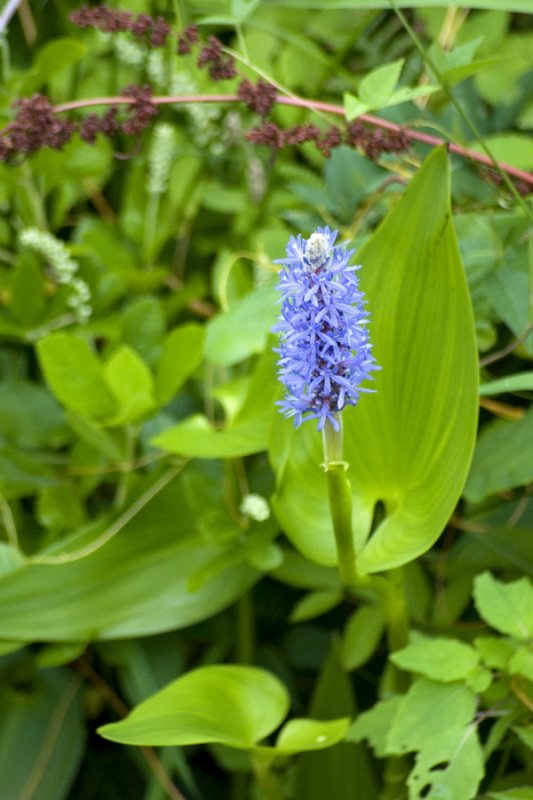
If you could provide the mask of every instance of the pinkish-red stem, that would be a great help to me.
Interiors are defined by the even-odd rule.
[[[396,132],[402,132],[412,140],[432,146],[447,145],[449,151],[472,160],[489,167],[496,167],[489,157],[471,149],[452,143],[447,142],[439,137],[405,128],[397,124],[372,115],[364,114],[359,116],[360,120],[372,126]],[[151,98],[151,102],[155,105],[201,103],[227,103],[242,102],[238,96],[221,94],[207,94],[203,95],[165,96]],[[295,97],[276,95],[276,103],[334,114],[345,117],[344,107],[334,104]],[[104,97],[74,101],[56,105],[53,110],[58,113],[89,107],[105,105],[124,105],[133,104],[137,102],[134,98],[121,97]],[[521,170],[503,162],[498,162],[500,168],[508,174],[529,184],[533,185],[533,174]]]

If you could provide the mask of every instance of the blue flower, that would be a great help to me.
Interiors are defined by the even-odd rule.
[[[278,288],[281,293],[281,311],[279,320],[272,330],[280,333],[280,346],[274,350],[279,353],[278,376],[286,390],[285,398],[277,403],[281,412],[288,417],[294,417],[295,428],[308,419],[318,419],[318,430],[322,430],[328,419],[335,430],[339,430],[338,412],[348,405],[357,405],[360,393],[372,391],[359,385],[362,381],[372,377],[370,373],[378,368],[372,355],[367,328],[368,314],[364,309],[364,294],[358,289],[357,266],[350,266],[349,262],[354,251],[341,246],[333,246],[338,233],[327,228],[319,228],[306,240],[300,235],[290,238],[286,251],[287,257],[276,262],[284,265],[280,272]]]

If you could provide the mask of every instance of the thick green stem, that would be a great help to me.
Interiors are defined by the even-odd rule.
[[[271,754],[261,753],[263,754],[255,753],[252,758],[256,782],[259,790],[258,795],[259,800],[282,800],[281,788],[278,781],[271,768],[274,758]]]
[[[326,472],[330,510],[336,543],[339,566],[339,571],[342,582],[347,586],[353,588],[357,582],[356,555],[354,545],[352,526],[352,496],[351,485],[345,474],[349,465],[343,459],[342,423],[339,415],[338,419],[339,429],[335,429],[328,420],[323,428],[324,459],[324,468]]]

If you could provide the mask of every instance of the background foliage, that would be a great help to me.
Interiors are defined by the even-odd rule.
[[[0,797],[9,800],[208,798],[302,800],[400,798],[532,798],[533,570],[533,415],[529,405],[533,384],[531,204],[523,180],[513,195],[497,175],[464,158],[416,143],[400,154],[333,146],[327,158],[309,142],[276,151],[245,138],[260,118],[241,103],[166,104],[142,134],[85,141],[77,134],[65,145],[0,164],[0,738]],[[488,146],[495,157],[519,170],[533,172],[530,0],[479,0],[463,10],[442,2],[400,2],[405,18],[386,0],[176,0],[171,9],[147,0],[127,3],[133,13],[164,14],[176,34],[195,22],[202,42],[215,33],[235,56],[239,77],[214,85],[194,54],[177,57],[174,38],[157,50],[129,34],[81,30],[68,19],[75,4],[24,1],[0,38],[0,127],[10,124],[14,100],[44,92],[54,104],[119,94],[128,84],[150,85],[155,95],[234,94],[242,77],[272,81],[279,93],[340,104],[353,119],[363,112],[479,151]],[[373,577],[350,595],[339,582],[318,436],[311,423],[296,431],[273,407],[279,395],[270,330],[277,312],[276,266],[290,235],[326,224],[356,246],[378,362],[377,391],[346,412],[346,452],[353,489],[353,521],[361,568]],[[325,130],[333,118],[328,113],[276,104],[270,118],[282,128],[313,122]]]

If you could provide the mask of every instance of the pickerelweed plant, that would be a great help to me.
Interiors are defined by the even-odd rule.
[[[370,388],[360,386],[362,381],[373,378],[371,372],[379,368],[373,356],[367,325],[369,317],[356,272],[360,267],[349,264],[354,251],[334,244],[339,232],[320,227],[306,240],[300,235],[290,238],[285,259],[278,260],[283,266],[280,273],[278,287],[282,295],[280,319],[272,331],[280,333],[278,376],[286,390],[285,398],[278,403],[281,413],[294,418],[295,427],[299,427],[304,421],[316,419],[323,437],[324,455],[323,466],[327,476],[330,508],[338,555],[340,576],[346,585],[353,586],[357,578],[356,561],[351,522],[351,485],[345,474],[349,466],[343,458],[342,429],[342,410],[349,405],[356,406],[361,393],[372,392]]]

